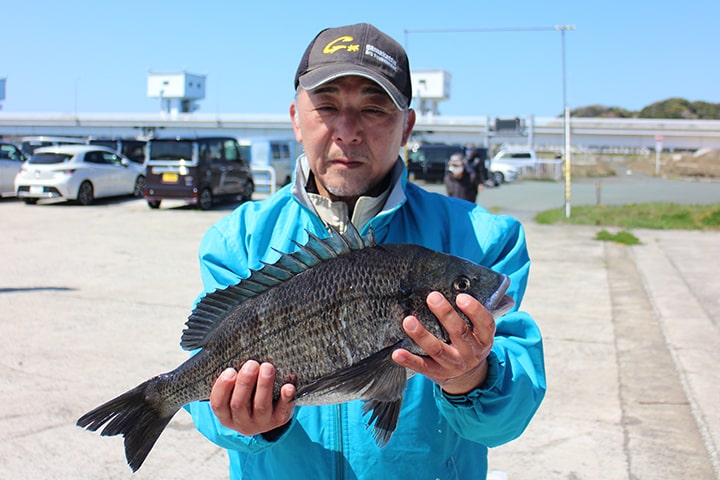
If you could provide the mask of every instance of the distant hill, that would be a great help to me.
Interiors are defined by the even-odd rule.
[[[643,118],[666,119],[697,119],[720,120],[720,103],[712,103],[701,101],[692,102],[681,98],[671,98],[651,104],[638,111],[632,111],[617,107],[609,107],[601,105],[592,105],[578,108],[571,111],[572,117],[609,118]]]

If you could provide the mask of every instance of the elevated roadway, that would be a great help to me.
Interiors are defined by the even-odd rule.
[[[143,135],[167,136],[204,135],[230,135],[241,138],[292,138],[292,128],[288,114],[217,114],[199,113],[179,114],[155,113],[26,113],[0,112],[0,136],[14,138],[33,135],[93,136],[133,137]],[[720,120],[609,119],[589,118],[572,118],[571,123],[572,147],[580,151],[587,149],[631,149],[654,148],[656,140],[661,135],[664,149],[683,149],[720,148]],[[563,119],[550,117],[525,117],[522,134],[509,134],[495,131],[493,119],[487,116],[469,117],[429,116],[418,117],[414,132],[415,136],[426,141],[495,145],[507,143],[560,148],[563,144]]]

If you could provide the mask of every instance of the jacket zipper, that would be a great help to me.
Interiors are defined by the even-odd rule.
[[[336,458],[336,471],[335,478],[339,480],[344,479],[344,452],[343,429],[343,425],[342,404],[337,404],[335,409],[336,417],[336,430],[337,434],[336,438],[336,442],[339,455]]]

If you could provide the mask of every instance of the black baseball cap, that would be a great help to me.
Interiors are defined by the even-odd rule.
[[[312,90],[323,84],[340,77],[351,75],[361,76],[373,80],[385,90],[399,109],[404,110],[409,107],[412,97],[409,63],[403,47],[393,39],[370,24],[362,23],[341,27],[325,29],[318,34],[307,48],[299,64],[295,78],[295,90],[300,86],[307,90]]]

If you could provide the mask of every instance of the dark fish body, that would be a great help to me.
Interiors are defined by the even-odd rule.
[[[362,238],[352,229],[342,235],[334,231],[328,239],[313,237],[295,253],[283,255],[275,264],[267,264],[236,285],[209,294],[200,301],[186,323],[181,344],[187,350],[202,349],[171,372],[159,375],[89,412],[78,420],[78,425],[94,431],[105,425],[101,435],[124,435],[127,461],[133,470],[139,468],[166,425],[182,406],[193,401],[208,399],[213,383],[226,367],[238,368],[247,360],[272,363],[276,369],[275,399],[284,383],[293,383],[297,389],[297,404],[308,405],[339,403],[360,398],[365,401],[364,410],[372,413],[368,422],[379,446],[388,442],[396,426],[403,393],[409,373],[391,360],[391,353],[399,347],[418,354],[424,354],[407,336],[402,328],[402,319],[413,314],[434,335],[447,341],[447,334],[425,304],[430,291],[441,291],[452,303],[460,292],[470,294],[497,316],[512,307],[512,300],[504,294],[509,284],[508,277],[463,259],[415,245],[397,244],[375,245],[372,235]]]

